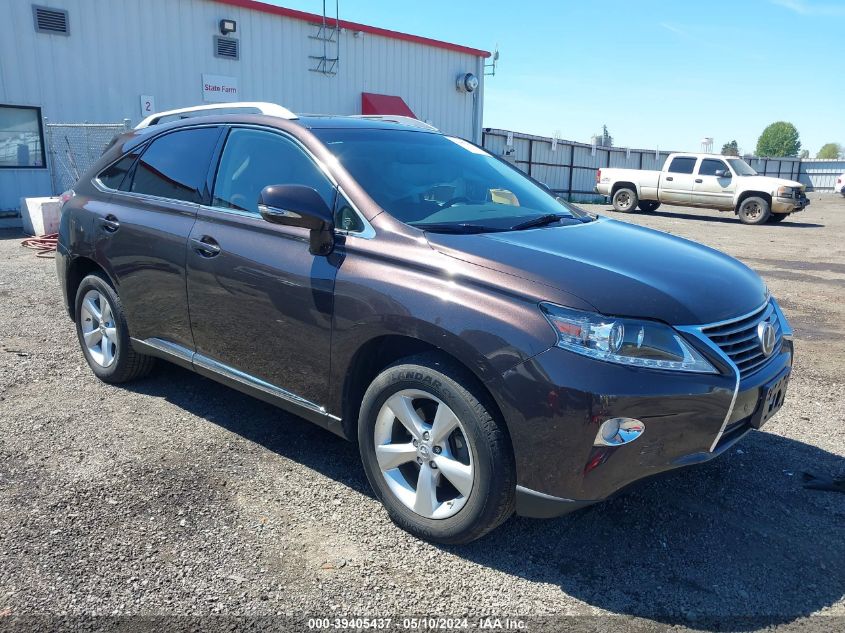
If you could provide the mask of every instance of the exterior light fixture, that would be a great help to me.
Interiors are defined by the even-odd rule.
[[[221,34],[225,36],[226,35],[236,32],[236,21],[228,19],[222,19],[219,23],[219,29]]]
[[[457,76],[456,87],[458,91],[470,93],[475,91],[479,85],[479,80],[477,76],[472,73],[467,73]]]

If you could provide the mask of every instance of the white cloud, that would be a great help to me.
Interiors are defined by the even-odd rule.
[[[801,15],[812,16],[845,16],[845,5],[821,4],[817,4],[808,0],[770,0],[771,3]]]
[[[688,34],[684,30],[672,24],[668,23],[660,23],[659,26],[669,31],[682,36],[686,36]]]

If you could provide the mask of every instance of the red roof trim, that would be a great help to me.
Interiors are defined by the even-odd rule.
[[[398,40],[406,41],[453,51],[485,58],[490,58],[491,52],[433,39],[343,20],[340,20],[340,27],[360,31]],[[317,14],[271,5],[255,0],[213,0],[219,3],[242,8],[314,23],[322,22],[323,17]]]

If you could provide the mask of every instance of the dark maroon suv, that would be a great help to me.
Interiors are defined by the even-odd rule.
[[[642,477],[711,459],[772,416],[782,404],[793,356],[790,326],[758,275],[734,259],[700,244],[586,213],[555,198],[548,189],[473,144],[401,118],[297,117],[280,107],[255,107],[220,114],[199,109],[154,117],[114,143],[68,195],[62,214],[57,263],[62,289],[86,359],[97,377],[113,384],[140,378],[151,370],[155,358],[165,359],[275,404],[358,443],[369,482],[397,525],[439,543],[463,543],[479,537],[514,514],[549,518],[601,500]]]

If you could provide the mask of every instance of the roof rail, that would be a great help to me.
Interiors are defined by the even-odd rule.
[[[291,120],[299,118],[293,112],[277,104],[265,102],[230,102],[232,103],[209,104],[189,107],[159,112],[149,116],[142,120],[134,129],[140,129],[148,127],[164,122],[163,119],[183,119],[195,116],[210,115],[217,113],[222,114],[227,114],[237,111],[247,110],[247,113],[260,114]]]
[[[411,117],[399,115],[349,115],[353,118],[356,118],[372,120],[379,120],[422,129],[440,132],[437,128],[432,125],[418,119]]]

